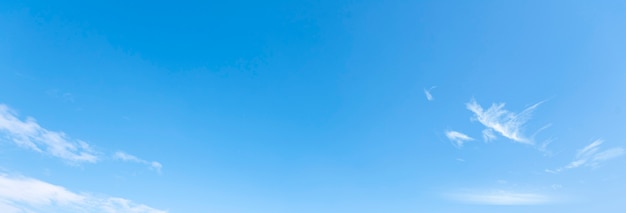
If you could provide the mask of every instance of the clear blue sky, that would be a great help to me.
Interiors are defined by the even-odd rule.
[[[626,7],[625,1],[250,1],[242,0],[201,3],[183,0],[166,3],[157,1],[0,1],[0,211],[7,212],[170,212],[268,213],[371,212],[618,212],[626,208],[626,159],[623,155],[626,144]]]

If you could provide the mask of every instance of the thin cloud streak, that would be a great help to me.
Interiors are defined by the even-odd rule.
[[[0,211],[12,213],[25,212],[86,212],[107,213],[122,212],[145,213],[165,213],[168,211],[159,210],[142,204],[138,204],[124,198],[112,197],[98,197],[87,194],[81,194],[69,191],[63,187],[55,185],[39,180],[26,177],[11,176],[4,174],[0,174]]]
[[[93,163],[100,161],[103,156],[92,149],[90,145],[83,141],[78,139],[73,139],[63,132],[57,131],[52,131],[44,128],[39,125],[34,118],[28,117],[22,121],[19,117],[17,113],[4,104],[0,104],[0,142],[4,140],[12,142],[21,147],[37,152],[53,156],[74,163],[88,162]],[[112,158],[124,161],[144,164],[160,173],[162,168],[161,163],[154,161],[147,161],[132,155],[122,152],[115,152]]]
[[[473,141],[474,139],[460,132],[454,131],[446,131],[445,134],[448,139],[456,143],[455,145],[458,147],[462,147],[465,142],[469,141]]]
[[[148,161],[126,153],[121,151],[117,151],[113,156],[114,159],[130,162],[138,163],[147,165],[152,169],[156,170],[159,173],[161,173],[162,166],[163,165],[158,162],[154,161]]]
[[[436,88],[434,85],[433,87],[432,87],[429,89],[424,89],[424,93],[428,101],[433,101],[434,99],[433,94],[432,96],[431,90],[432,90]]]
[[[97,155],[86,142],[76,139],[71,138],[62,132],[48,130],[40,126],[35,119],[29,117],[24,120],[19,119],[16,113],[6,105],[0,104],[0,136],[20,146],[37,152],[44,153],[66,160],[73,162],[87,162],[94,163],[100,159]]]
[[[458,202],[471,204],[482,205],[539,205],[554,202],[554,199],[549,196],[541,194],[531,193],[523,193],[499,190],[483,192],[466,192],[446,194],[446,197],[451,200]]]
[[[495,132],[499,133],[502,136],[516,142],[528,144],[534,144],[532,139],[525,136],[522,132],[525,124],[531,117],[532,113],[542,102],[540,102],[529,107],[519,113],[510,112],[504,109],[505,103],[493,104],[487,109],[484,109],[473,99],[466,104],[466,108],[474,113],[473,119],[476,120],[487,128],[483,131],[483,138],[487,141],[496,140]],[[545,129],[543,128],[539,130]]]
[[[485,142],[489,142],[497,139],[497,138],[495,134],[492,129],[485,129],[482,131],[483,139]]]
[[[614,148],[599,152],[600,148],[599,146],[603,144],[603,140],[598,139],[594,141],[590,144],[579,150],[576,155],[574,160],[565,166],[554,170],[546,169],[545,171],[549,173],[558,173],[567,170],[577,168],[582,166],[595,167],[599,166],[603,162],[611,159],[616,158],[624,154],[624,149],[620,147]]]

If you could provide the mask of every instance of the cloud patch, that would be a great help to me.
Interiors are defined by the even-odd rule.
[[[458,147],[462,147],[464,143],[469,141],[473,141],[474,139],[460,132],[454,131],[446,131],[445,134],[447,138],[451,141],[455,142],[455,145]]]
[[[497,138],[493,130],[491,129],[485,129],[482,131],[483,139],[486,142],[492,141],[497,139]]]
[[[487,141],[495,140],[496,138],[495,132],[502,136],[516,142],[527,144],[534,144],[532,139],[525,136],[522,131],[526,123],[531,117],[532,113],[542,102],[540,102],[529,107],[519,113],[510,112],[504,109],[505,103],[492,104],[488,109],[484,109],[473,99],[465,105],[467,109],[474,113],[473,119],[479,122],[487,128],[483,132],[483,138]]]
[[[49,130],[42,127],[33,118],[29,117],[23,120],[19,118],[17,114],[6,105],[0,104],[0,137],[1,137],[20,146],[37,152],[44,153],[72,162],[87,162],[92,163],[97,162],[99,158],[86,142],[76,139],[71,138],[62,132]]]
[[[577,168],[582,166],[595,167],[599,166],[603,162],[611,159],[616,158],[624,154],[624,149],[620,147],[610,149],[601,151],[599,146],[603,144],[603,140],[598,139],[594,141],[590,144],[579,150],[578,151],[573,161],[563,167],[553,170],[546,169],[546,172],[553,173],[558,173],[567,170]]]
[[[138,163],[147,165],[148,166],[152,169],[153,169],[159,173],[161,173],[162,166],[163,165],[158,162],[154,161],[148,161],[137,157],[133,155],[128,154],[124,152],[118,151],[113,156],[114,159],[130,162]]]
[[[107,213],[122,212],[145,213],[166,213],[167,211],[157,209],[122,198],[112,197],[98,197],[87,194],[83,194],[72,192],[60,186],[55,185],[35,179],[25,177],[11,176],[4,174],[0,174],[0,212],[13,213],[36,212],[84,212]]]
[[[523,193],[510,191],[500,190],[492,190],[494,191],[478,192],[470,192],[472,191],[464,192],[451,193],[444,195],[449,199],[458,202],[470,204],[483,205],[507,205],[511,206],[530,205],[539,205],[554,202],[554,199],[549,196],[541,194],[533,193]]]
[[[20,119],[17,113],[5,105],[0,104],[0,141],[6,141],[11,142],[19,146],[30,150],[59,158],[72,163],[81,163],[83,162],[94,163],[107,158],[92,149],[90,145],[83,141],[78,139],[71,138],[63,132],[49,130],[39,125],[34,118],[28,117],[24,119]],[[145,164],[159,173],[161,172],[162,166],[159,162],[153,161],[148,161],[123,152],[119,151],[113,154],[114,159],[130,162]]]
[[[432,96],[431,90],[435,89],[436,87],[434,86],[429,89],[424,89],[424,93],[426,97],[427,100],[429,101],[433,101],[434,99],[433,94]]]

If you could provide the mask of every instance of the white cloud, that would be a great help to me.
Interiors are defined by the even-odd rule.
[[[552,184],[551,187],[553,190],[558,190],[563,188],[563,185],[559,184]]]
[[[485,142],[487,142],[497,139],[497,138],[492,129],[484,129],[482,132],[483,138]]]
[[[598,151],[598,146],[602,144],[604,142],[601,140],[595,140],[593,142],[577,152],[576,158],[585,158],[591,155],[592,155]]]
[[[71,138],[63,132],[49,130],[42,127],[31,117],[21,120],[14,111],[5,105],[0,104],[0,140],[4,139],[20,146],[37,152],[46,154],[66,160],[74,163],[85,162],[95,163],[101,159],[101,155],[92,150],[89,144],[81,140]],[[122,152],[117,152],[113,155],[113,159],[144,164],[160,173],[163,166],[158,162],[154,161],[147,161],[132,155]]]
[[[538,147],[538,150],[544,153],[544,155],[549,156],[553,155],[552,154],[552,152],[547,149],[548,145],[549,145],[555,140],[553,139],[546,139],[548,140],[544,140]]]
[[[432,87],[429,89],[424,89],[424,92],[426,97],[428,101],[433,101],[434,99],[434,97],[432,95],[430,91],[436,88],[434,85],[433,87]]]
[[[18,213],[23,212],[23,211],[17,208],[10,205],[6,204],[2,201],[0,199],[0,212],[7,213]]]
[[[599,163],[599,162],[608,160],[614,158],[618,157],[624,154],[624,149],[622,148],[613,148],[599,153],[594,156],[591,160],[592,162],[596,162]]]
[[[65,205],[72,203],[83,202],[85,198],[81,196],[68,191],[61,187],[33,179],[25,178],[12,178],[5,175],[0,176],[0,198],[3,200],[7,200],[20,203],[28,203],[34,205],[50,205],[54,203],[61,205]]]
[[[0,177],[0,211],[12,213],[37,212],[86,212],[107,213],[120,212],[143,213],[165,213],[166,211],[156,209],[142,204],[138,204],[126,199],[113,197],[98,197],[86,194],[81,194],[69,191],[63,187],[55,185],[35,179],[23,177],[10,176],[3,174]]]
[[[479,192],[464,192],[447,194],[446,196],[450,199],[458,202],[482,205],[537,205],[550,203],[555,201],[549,196],[541,194],[533,193],[523,193],[500,190],[493,190],[495,191]]]
[[[540,102],[529,107],[519,113],[510,112],[504,109],[505,103],[494,104],[485,111],[476,101],[472,99],[469,103],[466,104],[467,109],[474,113],[474,118],[487,128],[483,133],[483,137],[487,141],[495,139],[494,131],[507,138],[520,143],[532,144],[534,143],[532,139],[525,136],[522,132],[524,125],[530,119],[532,112],[543,102]]]
[[[139,163],[147,165],[152,169],[156,170],[159,174],[161,172],[162,166],[159,162],[153,161],[151,162],[137,157],[126,153],[125,152],[117,151],[113,156],[114,159],[116,159],[124,161]]]
[[[601,163],[608,160],[618,157],[624,154],[624,149],[620,147],[616,148],[613,148],[600,152],[599,153],[600,147],[604,141],[599,139],[594,141],[590,144],[579,150],[576,155],[574,160],[565,166],[561,168],[554,170],[546,170],[546,172],[553,173],[558,173],[562,171],[579,167],[584,166],[596,167]]]
[[[156,170],[160,173],[162,168],[162,164],[158,162],[154,161],[153,160],[150,164],[151,167]]]
[[[457,147],[462,147],[464,143],[465,142],[474,140],[474,139],[462,133],[455,131],[446,131],[445,133],[447,138],[452,141],[455,142]]]
[[[40,126],[34,119],[29,117],[24,120],[19,119],[16,113],[7,106],[0,104],[0,136],[21,146],[35,151],[48,154],[66,160],[74,162],[94,162],[98,161],[98,157],[88,144],[80,140],[70,138],[64,132],[51,131]]]
[[[125,161],[129,161],[134,162],[143,163],[146,161],[138,158],[138,157],[128,154],[124,152],[119,151],[114,154],[114,158],[117,159]]]

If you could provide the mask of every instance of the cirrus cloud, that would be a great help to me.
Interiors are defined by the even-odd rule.
[[[488,191],[469,191],[450,193],[444,195],[449,199],[458,202],[471,204],[482,205],[512,205],[516,206],[523,205],[538,205],[550,203],[555,201],[555,199],[547,195],[537,193],[519,192],[510,191],[502,190],[492,190]]]
[[[159,174],[160,173],[162,168],[162,164],[158,162],[154,161],[151,162],[126,153],[121,151],[117,151],[113,156],[114,159],[125,161],[138,163],[147,165],[152,169],[156,170]]]
[[[524,135],[522,131],[526,123],[531,117],[532,113],[542,102],[537,103],[527,108],[519,113],[514,113],[504,109],[505,104],[503,103],[493,104],[486,110],[473,99],[466,104],[466,108],[474,113],[473,119],[476,120],[487,128],[483,131],[483,137],[485,141],[496,140],[495,132],[499,133],[502,136],[516,142],[528,144],[534,144],[533,140]]]
[[[3,139],[26,149],[56,157],[72,163],[80,163],[84,162],[93,163],[103,160],[103,155],[93,150],[89,144],[81,140],[72,138],[65,133],[60,131],[54,131],[44,128],[32,117],[28,117],[24,119],[20,119],[17,113],[6,105],[0,103],[0,140]],[[156,161],[147,161],[124,152],[119,151],[113,154],[113,159],[144,164],[160,173],[162,168],[162,164]]]
[[[474,139],[470,137],[463,133],[455,131],[446,131],[445,134],[448,139],[454,142],[457,147],[462,147],[465,142],[469,141],[473,141]]]
[[[81,140],[71,138],[63,132],[49,130],[42,127],[38,124],[34,118],[29,117],[23,120],[18,118],[17,113],[12,110],[6,105],[0,104],[0,132],[0,136],[20,146],[37,152],[44,153],[72,162],[88,162],[93,163],[99,160],[97,153],[85,142]]]
[[[4,174],[0,174],[0,212],[13,213],[38,212],[84,212],[107,213],[123,212],[140,213],[166,213],[167,211],[157,209],[143,204],[139,204],[127,199],[116,197],[100,197],[91,195],[84,193],[77,193],[70,191],[63,187],[32,178],[17,176],[11,176]]]
[[[547,169],[544,171],[551,173],[558,173],[567,170],[577,168],[583,166],[595,167],[599,166],[603,162],[618,157],[624,154],[624,149],[620,147],[611,148],[607,150],[600,151],[600,146],[605,142],[599,138],[578,151],[573,161],[563,167],[553,170]]]
[[[426,97],[427,100],[429,101],[433,101],[434,99],[433,94],[432,96],[431,90],[432,90],[436,88],[436,86],[434,86],[429,89],[424,89],[424,93]]]

